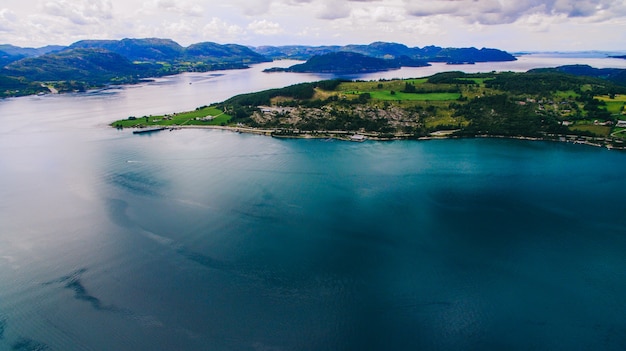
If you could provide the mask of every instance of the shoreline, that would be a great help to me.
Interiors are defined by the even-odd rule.
[[[209,125],[177,125],[164,128],[169,130],[186,129],[209,129],[267,136],[276,138],[291,139],[332,139],[344,141],[358,142],[362,142],[366,140],[379,141],[412,140],[420,141],[433,140],[457,139],[483,138],[524,140],[531,141],[544,141],[559,142],[584,145],[596,147],[602,147],[612,150],[626,150],[626,142],[616,142],[615,139],[610,139],[599,137],[589,137],[573,135],[550,135],[546,137],[513,136],[497,135],[485,135],[463,136],[452,135],[458,130],[444,130],[432,132],[427,136],[423,136],[417,137],[412,134],[402,134],[398,133],[391,135],[384,135],[374,132],[332,131],[307,131],[272,129],[266,129],[246,127]],[[363,136],[358,138],[351,138],[356,135]],[[143,128],[133,128],[135,131]],[[622,145],[615,145],[617,143]]]

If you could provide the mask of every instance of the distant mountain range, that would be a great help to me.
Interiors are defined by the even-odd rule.
[[[307,60],[313,56],[339,52],[352,52],[383,59],[397,59],[402,57],[429,62],[466,63],[484,62],[505,61],[513,61],[517,59],[514,56],[504,51],[493,49],[484,48],[480,49],[472,48],[444,48],[436,46],[428,46],[421,48],[416,47],[410,48],[403,44],[382,42],[375,42],[368,45],[326,46],[311,47],[307,46],[263,46],[255,48],[256,52],[273,59],[292,59]]]
[[[23,48],[6,44],[0,46],[0,97],[24,95],[47,92],[46,85],[53,86],[61,92],[86,89],[111,84],[133,83],[143,79],[184,72],[244,68],[252,64],[280,59],[308,60],[304,63],[281,70],[296,72],[358,73],[392,69],[406,66],[425,66],[432,62],[444,62],[452,64],[498,61],[511,61],[516,59],[513,55],[501,50],[485,48],[444,48],[436,46],[412,47],[397,43],[375,42],[368,45],[326,46],[268,46],[250,47],[234,44],[223,45],[211,42],[199,43],[184,47],[169,39],[148,38],[144,39],[98,40],[83,40],[68,46],[47,46],[39,48]],[[587,66],[574,65],[552,68],[560,72],[601,78],[626,86],[626,70],[614,69],[597,69]],[[618,54],[617,58],[626,58]]]
[[[223,45],[211,42],[199,43],[184,47],[170,39],[149,38],[145,39],[101,40],[83,40],[67,46],[48,46],[40,48],[22,48],[11,45],[0,45],[0,97],[41,93],[41,84],[54,85],[59,91],[80,90],[111,84],[133,83],[146,78],[193,71],[204,71],[245,68],[252,64],[280,59],[312,60],[302,66],[296,67],[291,71],[324,72],[366,72],[397,68],[404,66],[425,66],[432,62],[465,63],[516,60],[513,55],[497,49],[455,48],[444,48],[433,46],[421,48],[410,48],[402,44],[378,42],[367,45],[325,46],[316,47],[304,46],[274,46],[250,47],[234,44]]]
[[[102,40],[86,40],[77,42],[69,46],[68,49],[85,48],[98,48],[108,50],[118,54],[132,61],[164,62],[199,61],[208,64],[247,64],[265,62],[271,61],[271,59],[257,53],[247,47],[234,44],[229,44],[223,45],[210,42],[197,43],[185,48],[172,40],[168,39],[149,38],[144,39]]]
[[[24,48],[11,45],[7,44],[2,44],[4,45],[0,45],[0,67],[2,67],[9,63],[25,58],[41,56],[51,52],[60,51],[66,48],[63,46],[54,46],[52,45],[39,48]]]
[[[224,45],[208,42],[200,43],[184,47],[169,39],[148,38],[150,39],[95,40],[80,41],[66,47],[58,46],[48,46],[41,48],[22,48],[10,45],[0,45],[0,97],[25,95],[43,92],[39,89],[32,88],[41,85],[32,83],[52,83],[59,91],[80,90],[111,84],[133,83],[142,79],[184,72],[247,68],[251,64],[273,60],[255,52],[249,47],[233,44]]]

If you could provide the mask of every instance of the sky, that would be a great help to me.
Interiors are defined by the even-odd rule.
[[[368,44],[376,41],[397,42],[412,47],[432,45],[447,47],[486,47],[514,51],[570,51],[597,50],[626,51],[626,0],[620,0],[318,0],[0,0],[0,44],[11,44],[24,47],[38,47],[50,44],[65,45],[84,39],[165,38],[172,39],[184,46],[200,42],[233,43],[252,46],[273,45],[331,45]]]

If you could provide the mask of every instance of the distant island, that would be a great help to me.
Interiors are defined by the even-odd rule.
[[[404,66],[416,67],[429,66],[430,64],[425,61],[412,59],[406,56],[392,59],[383,59],[352,52],[337,52],[314,56],[304,63],[291,66],[287,68],[273,68],[267,69],[263,72],[286,72],[311,73],[357,74],[384,71],[398,69]]]
[[[472,64],[478,62],[491,62],[516,61],[515,57],[508,53],[497,49],[455,48],[443,48],[435,46],[429,46],[422,48],[410,48],[403,44],[393,43],[376,42],[368,45],[359,45],[308,47],[304,46],[264,47],[256,48],[257,52],[276,59],[307,59],[305,63],[296,65],[286,68],[269,68],[266,72],[328,73],[343,74],[356,74],[391,70],[403,67],[418,67],[429,66],[431,62],[444,62],[450,64]]]
[[[158,127],[181,128],[217,128],[282,137],[317,138],[334,138],[358,141],[366,140],[425,139],[448,137],[503,137],[566,141],[619,149],[626,148],[626,81],[618,84],[606,79],[570,74],[562,71],[586,71],[583,67],[569,68],[565,66],[549,70],[535,70],[524,73],[500,72],[468,74],[461,72],[446,72],[423,78],[369,81],[332,80],[299,84],[283,88],[239,95],[218,104],[200,107],[193,111],[161,116],[130,117],[110,124],[117,128],[153,128]]]
[[[315,56],[319,56],[332,53],[345,52],[350,52],[382,59],[394,60],[395,59],[407,58],[421,62],[443,62],[453,64],[457,64],[483,62],[492,62],[513,61],[517,60],[514,56],[502,50],[486,48],[478,49],[473,47],[467,48],[444,48],[436,46],[426,46],[422,48],[416,47],[411,48],[399,43],[375,42],[368,45],[324,46],[313,47],[309,46],[263,46],[255,48],[256,52],[272,59],[286,59],[307,60]]]
[[[48,46],[40,48],[22,48],[6,44],[0,46],[0,97],[20,96],[53,92],[76,92],[108,85],[136,83],[146,79],[185,72],[202,72],[229,69],[246,69],[252,64],[287,58],[311,61],[301,67],[294,67],[292,71],[358,73],[399,68],[403,66],[425,66],[430,62],[469,63],[491,61],[507,61],[516,60],[513,55],[497,49],[455,48],[443,48],[435,46],[420,48],[410,48],[402,44],[377,42],[367,45],[328,46],[318,47],[303,46],[249,47],[235,44],[199,43],[184,47],[169,39],[149,38],[145,39],[100,40],[83,40],[68,46]]]

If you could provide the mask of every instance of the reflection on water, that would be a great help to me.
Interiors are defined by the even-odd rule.
[[[272,63],[249,70],[185,74],[138,85],[70,95],[19,98],[0,101],[0,287],[0,350],[157,350],[190,349],[240,350],[259,349],[311,350],[328,349],[622,349],[624,344],[626,250],[625,190],[620,183],[626,167],[623,153],[569,144],[499,140],[453,140],[424,142],[352,143],[317,140],[286,140],[209,130],[184,130],[141,137],[106,127],[110,121],[127,116],[180,111],[224,99],[233,94],[319,79],[316,75],[264,74],[261,70]],[[548,60],[524,58],[516,62],[489,65],[513,70]],[[383,73],[416,76],[449,66],[435,65],[424,70],[402,70]],[[479,63],[470,69],[487,69]]]

